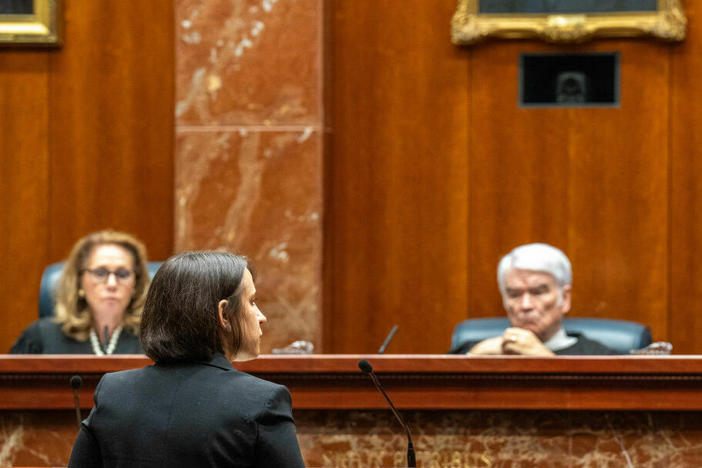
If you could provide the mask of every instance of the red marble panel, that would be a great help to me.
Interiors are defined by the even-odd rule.
[[[559,468],[653,467],[677,468],[702,466],[702,424],[697,413],[604,412],[448,411],[419,412],[403,412],[412,432],[418,467],[445,468],[481,467],[522,468],[538,467]],[[351,467],[406,466],[406,439],[402,430],[389,411],[320,412],[302,411],[295,414],[299,440],[308,466]]]
[[[310,127],[299,132],[246,132],[180,132],[177,138],[176,174],[176,250],[203,249],[223,249],[247,255],[253,262],[257,271],[257,301],[270,322],[264,329],[263,353],[298,340],[308,340],[319,346],[320,323],[321,239],[322,190],[321,185],[321,136]]]
[[[77,432],[75,413],[63,411],[43,411],[41,412],[8,412],[0,413],[0,466],[66,466],[68,461]],[[86,411],[83,416],[88,416]]]
[[[177,125],[219,124],[238,125],[251,125],[310,124],[321,120],[321,0],[176,0],[176,109]]]
[[[506,468],[613,468],[626,467],[683,468],[702,466],[702,419],[698,412],[583,412],[551,411],[405,411],[404,415],[412,431],[418,467],[433,468],[495,467]],[[295,411],[298,437],[306,465],[310,467],[406,467],[406,437],[389,411]],[[66,466],[76,433],[74,415],[69,411],[58,412],[43,411],[39,412],[5,412],[0,414],[0,466]]]

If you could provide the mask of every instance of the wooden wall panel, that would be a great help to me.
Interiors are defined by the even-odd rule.
[[[541,43],[499,42],[475,48],[472,58],[472,69],[470,149],[471,291],[470,316],[496,316],[503,311],[496,284],[495,272],[498,259],[517,245],[529,242],[547,242],[562,248],[570,257],[574,270],[574,294],[572,316],[604,317],[637,320],[649,324],[657,337],[666,335],[667,284],[666,255],[668,240],[667,212],[668,114],[669,49],[654,42],[599,41],[588,45],[564,48]],[[540,109],[518,107],[518,55],[523,52],[563,52],[618,51],[621,55],[621,106],[616,108]],[[495,80],[477,78],[491,76],[500,77]]]
[[[676,353],[702,353],[702,300],[702,223],[698,220],[702,213],[702,161],[699,154],[702,143],[702,90],[699,85],[700,75],[702,71],[702,32],[699,27],[702,16],[702,9],[698,2],[687,0],[685,6],[690,24],[687,41],[673,48],[672,53],[671,106],[672,110],[671,127],[671,241],[669,263],[671,282],[669,312],[666,317],[669,325],[669,339],[674,344]]]
[[[138,234],[146,244],[152,259],[163,259],[172,252],[174,110],[173,0],[102,2],[82,2],[73,0],[65,4],[65,47],[51,57],[50,150],[51,160],[50,183],[51,196],[49,260],[62,259],[78,237],[92,231],[108,227]]]
[[[374,352],[394,324],[401,326],[387,352],[445,352],[453,323],[461,318],[466,308],[467,256],[467,179],[466,140],[468,80],[465,51],[456,50],[448,41],[446,25],[455,3],[414,0],[399,3],[363,0],[333,2],[331,17],[331,128],[326,217],[326,287],[327,301],[325,352]]]
[[[57,49],[0,49],[0,256],[4,266],[0,271],[0,305],[5,316],[0,332],[0,350],[7,350],[24,327],[37,318],[38,285],[44,266],[65,257],[76,239],[91,231],[109,227],[134,233],[145,242],[152,259],[163,259],[171,254],[173,246],[173,118],[174,96],[173,9],[172,0],[101,2],[64,0],[64,45]]]
[[[496,282],[496,268],[499,258],[515,246],[525,242],[542,241],[562,245],[567,236],[567,208],[569,158],[567,150],[567,110],[518,109],[518,53],[523,52],[544,51],[543,44],[496,42],[474,48],[471,59],[470,126],[464,130],[469,134],[470,150],[465,157],[470,159],[470,194],[465,203],[469,204],[470,234],[470,305],[463,314],[468,317],[498,316],[504,314]]]
[[[699,7],[686,2],[690,35],[684,44],[669,44],[647,39],[600,40],[581,45],[559,46],[533,41],[489,41],[473,48],[454,48],[448,40],[448,26],[455,1],[413,0],[397,10],[374,2],[332,2],[330,18],[331,95],[328,170],[326,274],[327,336],[331,336],[330,352],[371,351],[395,321],[407,330],[394,345],[393,352],[436,352],[449,346],[447,330],[462,318],[503,314],[494,274],[499,257],[520,243],[543,241],[562,247],[574,264],[574,302],[572,316],[630,319],[649,324],[655,339],[672,341],[677,352],[702,353],[702,346],[695,338],[702,332],[697,275],[702,263],[696,258],[702,239],[695,216],[702,208],[702,194],[695,180],[702,169],[696,159],[702,113],[696,83],[702,68],[702,36],[697,29]],[[619,51],[621,60],[621,107],[593,109],[520,109],[517,104],[518,56],[519,52]],[[419,278],[416,269],[425,257],[441,267]],[[429,227],[420,223],[428,215],[446,220]],[[410,290],[410,278],[421,279],[422,291]],[[431,328],[427,328],[427,308],[433,310]],[[427,164],[427,147],[431,148],[434,164]],[[439,303],[429,291],[442,291]]]
[[[598,50],[618,50],[621,55],[621,107],[617,109],[594,109],[590,112],[575,112],[568,124],[570,130],[571,162],[569,195],[568,248],[574,267],[574,290],[573,315],[631,320],[649,324],[655,339],[667,338],[667,299],[669,284],[667,265],[669,238],[668,214],[669,116],[670,46],[653,41],[602,41],[592,46]]]
[[[18,50],[0,52],[0,263],[0,307],[4,314],[3,325],[0,329],[0,353],[7,350],[18,334],[27,324],[25,318],[26,304],[37,304],[38,294],[36,290],[38,279],[43,270],[47,246],[45,233],[48,215],[48,154],[47,150],[48,112],[47,104],[48,88],[48,54],[42,51]]]

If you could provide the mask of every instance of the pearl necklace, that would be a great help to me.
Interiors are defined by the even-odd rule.
[[[111,337],[107,347],[105,351],[103,351],[99,343],[97,335],[93,329],[90,329],[90,340],[93,351],[95,355],[101,356],[108,355],[112,355],[117,345],[118,340],[122,330],[122,326],[118,326],[114,331]]]

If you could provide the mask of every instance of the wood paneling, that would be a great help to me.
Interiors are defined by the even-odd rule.
[[[568,206],[562,202],[568,197],[568,172],[569,168],[567,110],[518,109],[518,61],[520,52],[532,52],[546,50],[542,44],[493,42],[474,49],[471,59],[471,125],[464,130],[470,134],[470,150],[463,156],[470,159],[470,193],[464,202],[469,205],[470,235],[471,300],[469,308],[464,313],[473,317],[494,316],[504,314],[496,283],[496,268],[498,259],[519,243],[542,241],[562,246],[567,234]]]
[[[48,215],[48,153],[46,144],[48,131],[48,53],[40,51],[0,51],[0,262],[0,306],[4,312],[3,325],[0,329],[0,353],[7,350],[18,334],[27,324],[25,314],[26,304],[37,304],[39,277],[45,266],[46,248],[45,233]]]
[[[669,67],[668,48],[654,42],[598,41],[586,46],[556,47],[541,43],[499,42],[476,48],[472,57],[473,69],[470,139],[470,183],[471,291],[470,316],[496,316],[503,311],[496,284],[495,273],[498,259],[518,244],[538,241],[550,243],[563,249],[572,261],[574,271],[573,316],[630,319],[648,324],[656,337],[666,336],[667,285],[666,254],[668,239],[667,198]],[[621,106],[613,108],[552,109],[518,108],[517,103],[518,57],[521,52],[564,52],[618,51],[621,59]],[[500,80],[478,79],[498,75]]]
[[[88,232],[109,227],[133,233],[144,241],[152,259],[165,259],[173,250],[173,103],[174,99],[173,6],[171,0],[100,2],[65,0],[64,5],[65,37],[63,47],[56,49],[0,49],[0,256],[4,265],[0,272],[0,305],[5,315],[4,326],[0,328],[0,350],[7,350],[24,327],[37,318],[38,285],[44,266],[65,257],[75,241]]]
[[[696,160],[702,111],[696,83],[702,68],[702,37],[697,26],[699,7],[686,2],[690,37],[680,45],[640,39],[600,40],[580,45],[554,45],[533,41],[489,41],[469,49],[450,46],[448,28],[455,1],[412,0],[397,10],[378,2],[332,2],[330,15],[331,95],[328,169],[326,284],[328,352],[372,352],[395,322],[401,327],[390,352],[438,352],[448,348],[450,328],[462,318],[503,315],[495,275],[498,259],[518,244],[541,241],[559,246],[570,256],[574,269],[573,316],[629,319],[649,324],[655,339],[672,341],[676,353],[702,353],[699,297],[702,262],[697,260],[702,234],[695,217],[702,208],[702,192],[695,181],[702,168]],[[518,103],[518,59],[520,52],[582,52],[619,51],[621,67],[621,106],[609,108],[553,109],[519,108]]]
[[[387,352],[445,352],[453,325],[466,317],[501,315],[494,270],[500,255],[522,242],[545,241],[562,247],[574,262],[574,315],[634,319],[651,325],[655,339],[671,340],[677,352],[702,352],[699,306],[702,232],[695,217],[702,208],[702,193],[695,179],[702,169],[696,159],[702,110],[696,79],[702,69],[699,6],[686,1],[690,37],[683,44],[665,44],[650,40],[604,40],[571,47],[524,41],[492,41],[469,49],[452,46],[447,32],[456,1],[412,0],[397,2],[328,1],[327,64],[328,151],[325,171],[324,352],[374,352],[394,323],[401,328]],[[79,236],[104,226],[134,232],[146,242],[153,259],[169,256],[173,242],[173,6],[170,0],[107,2],[66,1],[65,6],[65,45],[58,50],[0,50],[0,254],[5,266],[0,274],[0,305],[6,312],[6,325],[0,332],[0,346],[7,349],[22,328],[34,319],[39,274],[45,264],[61,259]],[[619,51],[621,55],[622,103],[619,109],[520,109],[517,105],[517,65],[520,51]]]
[[[454,48],[447,40],[447,21],[453,9],[453,1],[440,5],[422,0],[413,0],[400,3],[363,0],[333,2],[331,17],[331,132],[327,174],[326,226],[326,292],[327,296],[325,352],[375,352],[394,323],[401,326],[389,350],[446,352],[452,324],[462,318],[467,306],[467,174],[466,145],[468,76],[465,59],[467,52]]]
[[[618,50],[621,55],[621,107],[617,109],[600,109],[589,112],[577,112],[568,125],[574,150],[570,151],[571,169],[568,201],[570,213],[567,248],[574,267],[574,295],[573,315],[628,319],[650,325],[654,339],[666,339],[668,330],[666,320],[669,279],[667,268],[669,235],[668,216],[669,114],[670,46],[653,41],[597,43],[598,50]]]
[[[702,145],[702,94],[699,84],[702,67],[702,32],[698,26],[702,15],[702,9],[700,3],[689,0],[684,3],[690,24],[688,41],[673,48],[672,52],[671,103],[671,159],[670,198],[671,238],[669,266],[671,276],[669,309],[667,316],[670,340],[675,346],[675,352],[692,353],[702,353],[702,300],[702,225],[696,217],[702,216],[702,185],[699,180],[702,175],[702,161],[699,156]]]
[[[50,99],[50,184],[51,196],[49,254],[52,260],[63,258],[77,238],[91,231],[108,227],[135,233],[144,240],[152,258],[163,259],[172,252],[174,110],[173,4],[171,0],[139,2],[133,0],[124,2],[65,2],[66,33],[64,49],[51,56]]]
[[[645,356],[589,357],[567,356],[556,359],[517,356],[468,358],[464,356],[408,355],[379,356],[375,355],[263,355],[259,359],[234,364],[239,370],[289,387],[296,410],[387,409],[386,405],[369,378],[361,374],[357,365],[359,358],[368,359],[398,408],[431,410],[451,409],[650,410],[701,411],[699,387],[702,382],[702,359],[691,356]],[[72,375],[80,375],[84,381],[80,391],[81,408],[90,408],[95,387],[104,373],[143,367],[152,363],[148,358],[132,356],[98,357],[51,356],[2,356],[0,360],[0,410],[72,409],[73,403],[69,381]]]
[[[484,358],[414,355],[386,356],[357,355],[267,356],[235,366],[249,373],[285,385],[290,389],[298,439],[307,466],[402,466],[407,442],[399,425],[368,377],[361,374],[356,364],[363,356],[372,362],[380,378],[413,434],[418,466],[518,466],[541,467],[566,466],[585,466],[702,467],[702,461],[699,388],[702,376],[699,357],[606,357],[584,358],[567,356],[557,359],[512,357]],[[84,383],[79,391],[83,417],[92,405],[92,394],[103,373],[143,367],[149,360],[135,357],[4,356],[0,360],[0,444],[13,447],[3,458],[5,466],[66,466],[77,433],[72,392],[67,382],[74,374],[82,375]]]

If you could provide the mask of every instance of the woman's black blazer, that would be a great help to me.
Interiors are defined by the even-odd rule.
[[[101,379],[95,392],[95,404],[89,416],[84,420],[70,458],[69,467],[128,467],[132,468],[199,467],[270,467],[295,468],[304,467],[291,412],[291,397],[286,388],[236,370],[223,354],[216,354],[210,362],[155,365],[140,369],[107,374]]]

